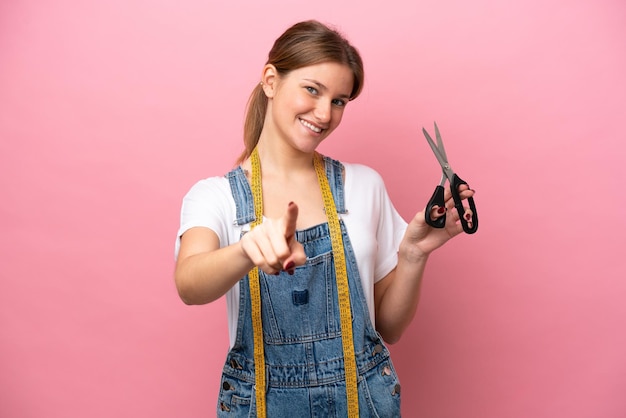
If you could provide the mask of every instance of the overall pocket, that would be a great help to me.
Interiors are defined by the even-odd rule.
[[[383,362],[363,375],[362,379],[359,383],[359,397],[365,401],[369,415],[362,411],[360,416],[367,416],[377,418],[392,418],[401,417],[401,411],[400,406],[401,402],[400,385],[397,375],[390,360]]]
[[[217,407],[217,417],[239,418],[256,417],[256,409],[254,399],[255,394],[253,383],[248,382],[233,378],[229,376],[222,375]]]
[[[277,276],[261,273],[260,277],[262,297],[262,308],[264,337],[266,344],[289,344],[316,341],[331,338],[337,338],[340,334],[340,329],[337,304],[337,293],[333,271],[333,259],[332,252],[327,252],[311,258],[302,266],[296,268],[293,276],[282,273]]]

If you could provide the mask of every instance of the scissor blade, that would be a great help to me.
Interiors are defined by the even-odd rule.
[[[437,142],[437,146],[439,150],[439,151],[444,158],[446,162],[448,161],[447,156],[443,142],[436,122],[434,122],[435,131]]]
[[[427,131],[423,127],[423,132],[427,140],[427,141],[436,157],[442,169],[445,169],[449,167],[446,157],[442,154],[435,143],[430,136]]]

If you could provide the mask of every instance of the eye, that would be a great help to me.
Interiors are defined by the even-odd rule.
[[[318,94],[318,90],[315,88],[310,86],[306,86],[305,89],[310,93],[313,95],[317,95]]]
[[[335,99],[331,102],[335,105],[339,107],[343,107],[347,104],[346,103],[344,100],[340,99]]]

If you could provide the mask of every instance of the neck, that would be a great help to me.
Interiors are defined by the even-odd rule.
[[[266,174],[281,176],[291,176],[300,172],[309,172],[314,169],[313,162],[314,153],[306,153],[298,151],[284,144],[276,144],[269,141],[264,141],[261,139],[257,145],[259,156],[261,163],[262,171]]]

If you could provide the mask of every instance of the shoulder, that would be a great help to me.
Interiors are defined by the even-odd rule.
[[[216,176],[199,180],[190,188],[185,197],[187,199],[196,199],[200,200],[207,199],[213,199],[221,195],[230,195],[229,180],[223,176],[220,177]]]
[[[384,181],[380,173],[373,168],[364,164],[343,162],[342,164],[344,168],[346,183],[365,186],[369,188],[384,187]]]
[[[354,180],[355,179],[359,180],[363,179],[367,181],[371,181],[382,182],[383,180],[380,174],[376,170],[369,166],[359,163],[354,163],[336,160],[328,156],[324,156],[327,166],[332,170],[342,170],[346,179]]]
[[[226,236],[226,225],[229,225],[235,217],[235,203],[230,190],[228,178],[220,177],[211,177],[197,181],[189,190],[183,198],[181,212],[181,235],[185,230],[195,226],[202,226],[210,228],[222,238]]]
[[[230,216],[235,204],[230,189],[229,179],[223,177],[211,177],[202,179],[193,184],[183,198],[183,214],[197,216],[205,216],[211,213],[215,216]]]

